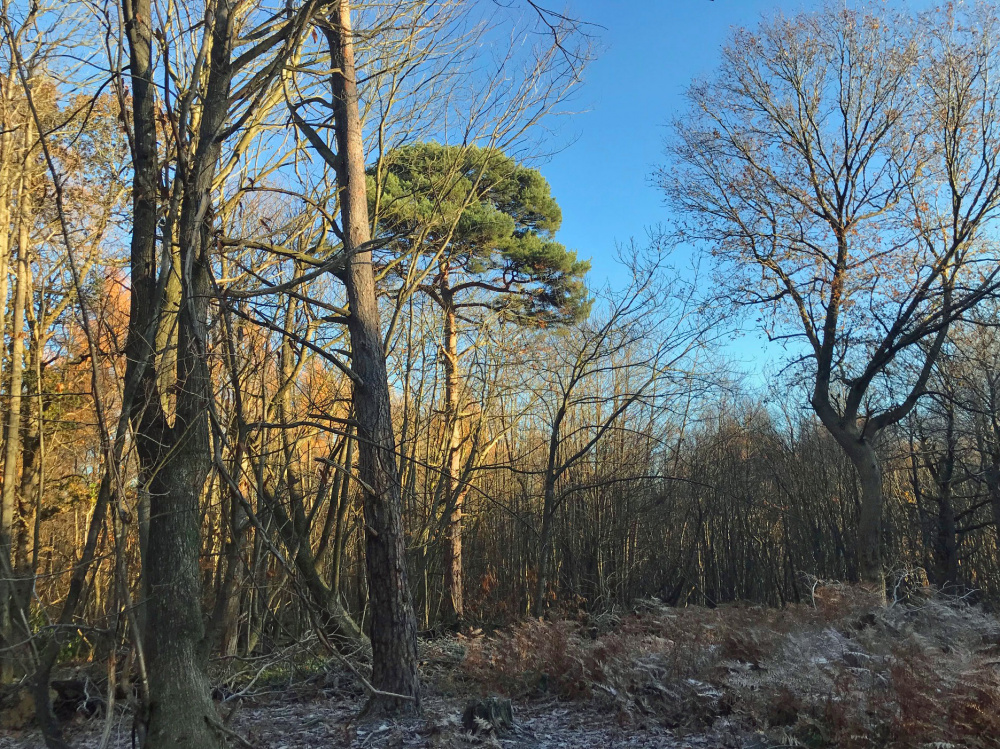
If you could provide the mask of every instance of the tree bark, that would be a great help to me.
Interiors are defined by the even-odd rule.
[[[353,386],[354,413],[358,423],[359,483],[362,489],[366,544],[366,565],[372,618],[370,635],[373,651],[372,684],[378,690],[398,696],[373,695],[365,710],[370,714],[419,713],[416,626],[407,576],[400,493],[388,380],[370,250],[364,247],[370,240],[363,138],[360,118],[349,1],[341,0],[324,29],[329,45],[333,72],[331,80],[338,159],[336,168],[347,266],[343,274],[350,312],[347,323],[350,337],[352,369],[359,379]]]
[[[42,353],[48,339],[39,332],[40,324],[32,315],[29,302],[27,311],[31,335],[31,343],[28,355],[28,381],[25,385],[31,396],[23,405],[27,423],[23,430],[21,457],[21,476],[18,491],[18,504],[15,537],[14,571],[15,580],[12,601],[16,619],[15,626],[26,640],[31,635],[30,628],[24,625],[28,619],[38,560],[41,496],[43,484],[44,456],[43,422]]]
[[[996,543],[1000,548],[1000,461],[997,456],[991,456],[991,461],[984,471],[984,477],[987,487],[993,519],[994,531],[996,538]]]
[[[450,291],[444,291],[442,295],[445,319],[444,332],[445,400],[444,416],[449,439],[445,477],[447,488],[445,500],[444,567],[445,608],[444,617],[453,624],[460,625],[464,619],[464,607],[462,541],[464,509],[464,493],[460,480],[462,469],[461,445],[462,441],[460,405],[460,377],[456,312]]]
[[[246,514],[234,491],[225,487],[225,510],[222,528],[228,530],[228,539],[225,543],[221,579],[217,585],[215,606],[203,644],[203,650],[209,656],[216,646],[222,656],[235,656],[238,652],[240,608],[241,597],[240,592],[244,577],[243,547],[245,542],[247,522]],[[237,448],[236,461],[242,460],[242,448]]]
[[[133,431],[138,472],[137,509],[141,563],[137,617],[143,630],[146,626],[146,614],[150,499],[147,485],[152,467],[158,463],[161,446],[161,435],[167,424],[160,400],[154,363],[156,330],[160,317],[161,300],[158,293],[157,230],[159,182],[159,168],[155,111],[155,86],[153,81],[151,9],[151,0],[122,0],[128,42],[132,112],[132,233],[130,245],[130,267],[129,321],[125,347],[126,363],[125,382],[130,383],[138,378],[137,391],[130,408],[130,419]]]
[[[954,591],[958,585],[958,554],[959,550],[956,515],[952,501],[952,493],[950,487],[941,487],[938,499],[939,505],[936,534],[933,543],[934,565],[932,582],[943,590]]]
[[[562,424],[568,412],[568,399],[569,395],[568,391],[564,393],[550,428],[547,459],[544,481],[542,519],[536,566],[537,574],[535,596],[532,607],[532,614],[536,617],[542,617],[547,606],[548,589],[551,569],[553,526],[557,500],[556,493],[556,484],[566,467],[565,463],[559,464],[559,454],[562,435]]]
[[[205,672],[201,649],[204,633],[201,605],[202,590],[200,570],[200,497],[212,463],[208,416],[212,387],[207,361],[207,328],[209,299],[211,295],[210,248],[213,220],[211,190],[221,151],[220,136],[228,116],[234,22],[232,0],[220,0],[215,7],[207,85],[195,151],[183,178],[183,195],[178,229],[181,294],[177,315],[176,402],[173,423],[168,426],[157,391],[155,369],[148,367],[144,401],[140,403],[137,443],[141,443],[140,460],[157,459],[141,465],[141,473],[149,478],[149,536],[146,557],[149,694],[146,748],[186,746],[195,749],[215,749],[224,745]],[[155,220],[156,141],[151,118],[152,91],[148,88],[136,96],[136,211],[133,241],[133,280],[155,288]],[[150,84],[148,10],[137,7],[129,19],[134,81],[140,77],[142,87]],[[154,294],[152,307],[140,307],[136,319],[130,321],[130,367],[153,356],[148,338],[163,304]],[[134,299],[143,292],[133,286],[133,305],[150,301]]]
[[[863,585],[884,596],[884,569],[882,551],[882,536],[884,497],[883,493],[881,464],[873,447],[868,441],[858,440],[847,451],[848,456],[858,474],[861,493],[861,502],[858,523],[858,553],[859,575]]]
[[[0,569],[0,645],[5,647],[0,664],[0,682],[6,682],[14,675],[15,653],[5,648],[13,647],[16,612],[13,536],[17,506],[18,466],[21,449],[21,422],[23,403],[24,341],[25,309],[30,281],[29,272],[30,234],[29,229],[31,200],[25,164],[20,183],[19,196],[17,257],[15,284],[11,314],[11,344],[10,348],[7,409],[4,425],[4,454],[3,485],[0,491],[0,554],[4,555]],[[24,151],[27,162],[31,128],[25,123]]]

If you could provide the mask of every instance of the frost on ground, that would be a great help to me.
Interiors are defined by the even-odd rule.
[[[415,721],[367,723],[356,719],[364,697],[349,673],[331,664],[320,668],[304,663],[299,648],[295,668],[253,669],[230,673],[219,690],[220,710],[235,738],[230,744],[273,749],[312,749],[316,747],[530,747],[540,749],[603,747],[725,747],[761,749],[788,746],[861,748],[1000,747],[1000,624],[994,617],[961,602],[919,594],[889,607],[881,607],[860,592],[837,585],[817,589],[813,604],[774,609],[747,606],[671,609],[650,601],[622,615],[576,616],[553,622],[527,622],[488,636],[439,638],[421,643],[425,686],[424,717]],[[66,728],[74,747],[97,749],[106,729],[110,748],[132,747],[131,715],[119,708],[110,717],[76,718]],[[498,736],[486,729],[473,737],[461,724],[466,700],[494,694],[514,700],[515,728]],[[29,730],[0,737],[0,749],[42,747],[41,737]]]
[[[251,746],[269,749],[367,748],[376,749],[415,749],[455,747],[495,747],[507,749],[606,749],[613,747],[696,749],[741,745],[736,740],[705,734],[684,738],[665,728],[621,726],[605,715],[588,710],[583,704],[550,699],[525,701],[515,707],[516,727],[500,736],[471,734],[462,729],[461,714],[464,704],[457,700],[434,695],[426,700],[422,720],[362,722],[356,719],[362,700],[321,693],[311,697],[277,696],[246,702],[228,726]],[[95,749],[100,746],[105,719],[76,720],[67,732],[73,747]],[[114,716],[109,736],[108,749],[132,749],[132,717],[122,710]],[[34,730],[0,736],[0,749],[43,749],[44,743]],[[230,741],[230,746],[247,746],[240,741]]]

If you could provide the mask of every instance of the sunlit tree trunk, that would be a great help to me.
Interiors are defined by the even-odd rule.
[[[28,181],[28,162],[31,143],[31,127],[24,123],[24,164],[18,192],[18,229],[15,285],[11,308],[11,338],[7,384],[8,394],[4,425],[4,454],[3,485],[0,491],[0,554],[4,555],[0,569],[0,638],[9,648],[14,642],[15,621],[19,613],[14,601],[15,581],[13,546],[14,527],[18,505],[17,493],[21,447],[21,429],[25,343],[25,311],[30,282],[30,223],[32,219],[30,188]],[[2,658],[3,673],[0,677],[1,682],[13,676],[14,651],[6,651]]]
[[[445,500],[444,557],[445,617],[457,625],[464,620],[463,566],[462,551],[462,532],[465,490],[461,481],[462,467],[462,435],[460,394],[461,386],[461,374],[459,364],[457,317],[453,297],[448,289],[443,289],[442,294],[444,309],[444,337],[443,354],[445,374],[445,399],[444,418],[448,436],[445,475],[447,485]]]

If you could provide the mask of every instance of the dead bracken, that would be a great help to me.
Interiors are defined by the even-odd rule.
[[[993,747],[1000,732],[1000,621],[963,601],[926,591],[883,608],[864,590],[836,584],[817,584],[812,602],[778,609],[744,605],[672,608],[651,600],[620,614],[542,622],[533,620],[487,635],[441,637],[420,643],[427,701],[425,718],[402,721],[357,720],[364,694],[336,661],[319,668],[302,649],[290,657],[300,668],[272,673],[243,691],[235,681],[216,695],[226,722],[255,746],[312,749],[336,741],[344,747],[436,747],[490,745],[510,747],[770,747],[785,746],[912,749],[945,745],[970,749]],[[95,747],[107,716],[85,717],[81,711],[68,731],[80,749]],[[131,746],[131,718],[127,708],[119,708],[111,720],[116,747]],[[42,747],[42,738],[30,727],[0,742],[2,749]]]

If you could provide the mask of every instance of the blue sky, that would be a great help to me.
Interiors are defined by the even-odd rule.
[[[670,120],[684,105],[683,93],[693,78],[709,74],[720,61],[719,51],[734,26],[753,25],[780,10],[790,14],[818,7],[819,1],[787,0],[569,0],[567,14],[593,23],[599,51],[573,101],[573,109],[580,112],[554,124],[575,139],[540,167],[563,211],[563,223],[557,239],[592,262],[591,283],[599,284],[609,277],[615,282],[614,247],[633,238],[642,242],[649,227],[669,220],[659,189],[650,181],[653,171],[664,161],[663,146]],[[725,347],[726,354],[759,381],[764,368],[773,364],[782,351],[753,332]]]
[[[575,139],[540,167],[564,213],[559,240],[592,261],[595,282],[614,272],[613,253],[615,243],[644,237],[646,228],[669,219],[660,194],[649,177],[663,160],[663,144],[671,118],[683,105],[683,93],[693,78],[710,73],[719,62],[719,50],[733,26],[751,25],[780,9],[790,14],[819,4],[793,0],[569,0],[568,13],[597,25],[592,30],[600,49],[571,105],[578,113],[552,124]]]

